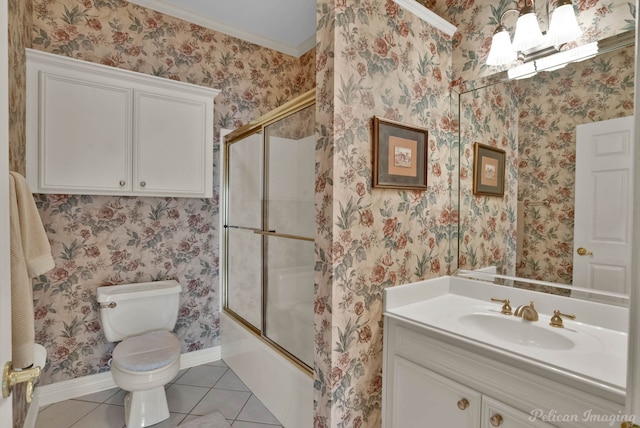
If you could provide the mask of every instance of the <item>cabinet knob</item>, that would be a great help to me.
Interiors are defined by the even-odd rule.
[[[145,187],[146,186],[146,182],[145,181],[142,181],[141,183],[140,181],[140,185],[141,187]]]
[[[500,414],[496,413],[490,418],[490,422],[492,426],[497,427],[501,426],[503,421],[503,418]]]
[[[126,183],[124,180],[120,180],[119,183],[120,186],[123,187],[127,184]]]
[[[457,405],[460,410],[464,410],[468,408],[469,406],[469,401],[465,398],[461,398],[457,403]]]

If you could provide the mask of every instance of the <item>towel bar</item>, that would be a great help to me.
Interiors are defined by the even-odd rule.
[[[32,368],[15,371],[12,366],[12,362],[10,361],[5,364],[2,379],[2,397],[7,398],[10,396],[12,387],[19,383],[27,382],[26,399],[27,403],[31,403],[34,388],[33,384],[39,377],[42,369],[38,366]]]

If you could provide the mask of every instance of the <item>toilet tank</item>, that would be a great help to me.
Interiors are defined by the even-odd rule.
[[[177,281],[173,280],[163,281],[97,287],[97,300],[100,305],[100,314],[104,333],[108,341],[113,342],[120,341],[128,337],[148,332],[154,330],[163,330],[172,331],[176,324],[179,308],[179,299],[181,288]]]

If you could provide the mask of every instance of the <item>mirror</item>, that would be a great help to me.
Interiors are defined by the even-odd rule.
[[[581,187],[590,180],[576,179],[576,170],[583,174],[585,154],[576,155],[577,128],[581,130],[581,144],[592,125],[585,125],[633,115],[634,79],[634,35],[632,31],[599,42],[599,52],[595,57],[542,71],[530,78],[509,80],[505,73],[492,78],[493,82],[475,82],[474,89],[459,94],[459,153],[460,171],[459,194],[459,269],[476,269],[494,265],[498,274],[562,284],[574,284],[574,272],[588,271],[589,267],[574,268],[574,264],[595,259],[594,252],[583,241],[580,234],[577,241],[573,235],[584,229],[583,214],[589,209],[575,210],[586,205],[575,196],[587,194]],[[504,163],[497,166],[499,174],[504,169],[504,195],[488,196],[474,194],[475,142],[505,150]],[[596,182],[596,193],[605,197],[604,203],[585,202],[587,207],[605,207],[594,211],[595,221],[621,235],[630,231],[631,222],[617,216],[621,209],[610,210],[616,193],[623,200],[624,177],[618,176],[617,181],[611,177]],[[633,148],[633,138],[628,143],[616,141],[609,146],[600,141],[596,147]],[[589,288],[606,288],[616,281],[606,280],[601,284],[586,285],[579,278],[574,285]],[[604,291],[628,293],[628,287],[621,289],[608,289]],[[604,122],[605,129],[609,128],[609,122]]]

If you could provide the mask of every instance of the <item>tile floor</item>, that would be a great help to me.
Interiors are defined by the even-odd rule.
[[[229,421],[233,428],[283,428],[280,423],[252,393],[226,364],[221,360],[181,371],[173,382],[167,385],[166,389],[170,418],[152,427],[157,428],[172,428],[197,417],[218,411]],[[125,392],[117,388],[57,403],[41,408],[39,412],[36,428],[124,428],[124,412],[123,401]]]

